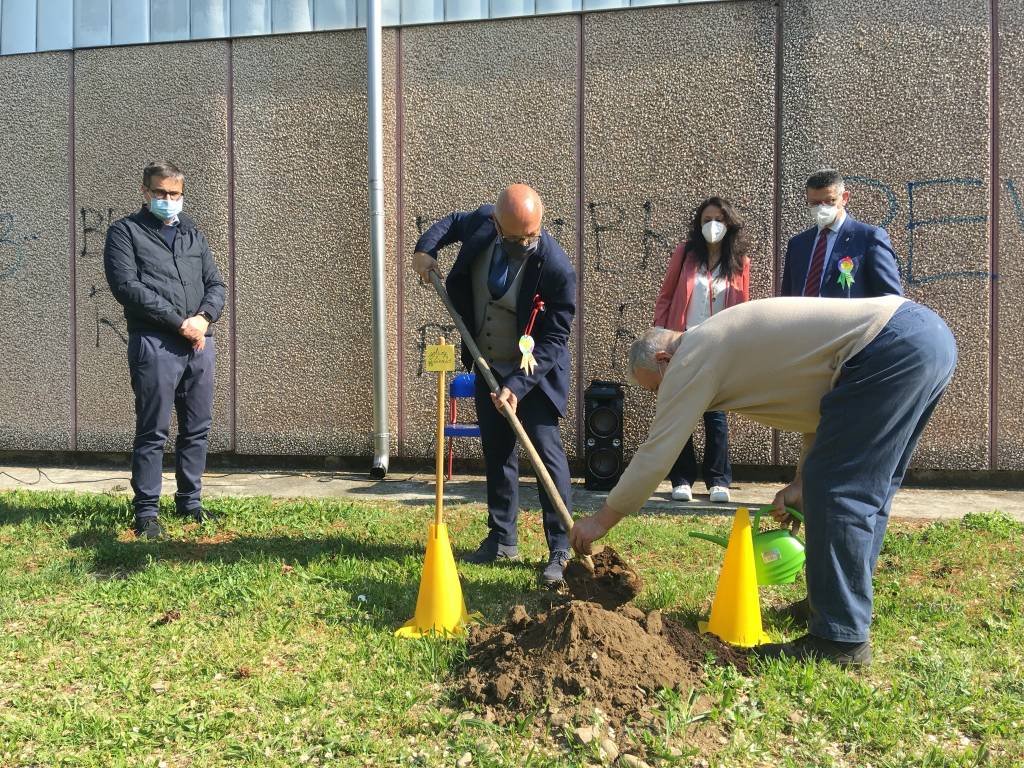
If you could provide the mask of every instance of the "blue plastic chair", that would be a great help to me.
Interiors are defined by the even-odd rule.
[[[449,418],[443,433],[448,440],[448,453],[447,480],[451,480],[452,474],[454,447],[452,438],[480,438],[480,426],[476,423],[457,423],[457,400],[461,398],[471,398],[475,396],[476,375],[472,373],[462,373],[453,378],[449,386]]]

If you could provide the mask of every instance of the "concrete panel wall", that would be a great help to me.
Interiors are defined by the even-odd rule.
[[[859,3],[802,1],[785,3],[782,199],[783,240],[807,227],[803,185],[808,174],[827,164],[863,180],[851,184],[851,210],[856,217],[887,227],[900,260],[905,292],[911,298],[938,310],[956,335],[960,352],[959,371],[917,449],[916,467],[985,470],[989,465],[989,159],[989,4],[984,0],[945,0],[925,4],[906,0]],[[793,459],[797,453],[791,441],[785,457]]]
[[[594,378],[625,381],[625,355],[634,337],[653,324],[653,308],[673,247],[683,239],[698,203],[714,193],[730,199],[741,210],[752,236],[752,297],[770,296],[773,281],[772,220],[774,93],[774,10],[769,3],[743,2],[584,16],[584,102],[584,383]],[[730,432],[733,462],[766,463],[771,462],[771,431],[737,418]],[[654,396],[632,386],[626,396],[627,449],[631,452],[645,435],[654,411]]]
[[[404,235],[402,251],[404,291],[404,426],[401,450],[404,455],[428,456],[432,453],[436,405],[434,377],[422,371],[422,344],[435,342],[442,327],[455,339],[456,333],[443,305],[430,287],[421,286],[407,264],[420,230],[454,210],[470,210],[494,200],[499,190],[510,183],[524,181],[536,187],[546,206],[545,224],[575,264],[577,179],[577,99],[576,66],[579,20],[573,17],[558,17],[403,29],[404,172],[403,177]],[[570,412],[563,422],[563,438],[570,453],[575,447],[575,402],[570,402]],[[455,246],[440,255],[441,269],[447,273],[458,251]],[[475,451],[476,441],[460,441],[460,450]]]
[[[745,217],[754,241],[753,295],[770,295],[774,281],[774,205],[783,242],[806,226],[802,184],[808,173],[828,163],[848,174],[852,214],[890,230],[909,296],[939,310],[960,341],[961,369],[917,452],[917,467],[1024,470],[1024,426],[1020,292],[1024,287],[1024,148],[1019,127],[1024,77],[1017,53],[1024,41],[1024,0],[1000,0],[998,242],[990,243],[990,11],[987,0],[784,3],[780,125],[775,124],[776,5],[766,0],[741,1],[392,30],[385,37],[390,405],[393,455],[427,457],[433,450],[434,386],[421,367],[422,346],[451,326],[439,301],[413,277],[407,263],[418,232],[442,215],[492,200],[500,186],[521,179],[536,185],[547,203],[547,225],[579,267],[582,321],[573,336],[573,379],[584,388],[591,378],[624,379],[624,354],[634,335],[647,326],[670,253],[701,197],[717,192],[733,199]],[[140,167],[163,155],[179,161],[188,173],[186,207],[205,230],[228,279],[230,234],[235,238],[237,345],[230,339],[231,311],[221,321],[213,450],[251,454],[369,455],[372,400],[366,174],[365,32],[349,32],[76,52],[72,95],[68,54],[0,58],[5,117],[0,122],[0,327],[13,328],[28,317],[31,333],[1,332],[12,365],[0,370],[0,450],[127,450],[133,425],[122,316],[102,277],[102,244],[108,222],[138,208]],[[793,438],[783,436],[776,456],[770,432],[737,418],[732,428],[734,463],[794,461]],[[355,11],[351,3],[268,2],[255,15],[231,18],[233,35],[270,32],[273,8],[314,9],[314,25]],[[78,41],[109,36],[109,2],[75,2]],[[646,433],[654,402],[632,388],[627,395],[628,449]],[[226,21],[224,0],[192,5],[193,34]],[[563,428],[570,454],[577,450],[576,398]],[[996,401],[996,455],[989,456],[990,399]],[[998,255],[997,305],[991,305],[991,251]],[[990,382],[992,333],[998,334],[997,377]],[[150,95],[159,79],[176,84],[169,94]],[[781,162],[780,200],[773,199],[775,161]],[[68,150],[69,113],[75,115],[73,154]],[[475,441],[464,441],[460,453],[479,455]]]
[[[373,398],[367,172],[366,63],[365,33],[347,31],[311,36],[286,36],[235,42],[235,100],[238,417],[238,452],[253,454],[369,455],[371,445]],[[390,31],[385,37],[385,122],[394,129],[395,36]],[[395,190],[393,131],[387,141],[386,189]],[[395,253],[392,233],[387,253]],[[389,370],[397,370],[394,350]],[[396,278],[392,270],[387,283],[394,286]],[[392,195],[389,210],[396,210]]]
[[[64,52],[0,58],[0,82],[5,83],[0,124],[0,334],[5,362],[0,367],[0,450],[67,450],[72,448],[71,309],[70,305],[69,146],[70,55]]]
[[[169,158],[185,171],[185,210],[205,233],[224,277],[230,282],[228,251],[228,183],[227,110],[228,42],[210,42],[79,51],[75,55],[75,181],[78,383],[78,446],[80,450],[111,451],[129,449],[135,421],[126,358],[127,333],[123,313],[106,286],[102,258],[105,233],[110,223],[141,206],[141,172],[147,161]],[[223,451],[231,448],[231,397],[230,310],[215,327],[218,353],[212,451]],[[169,91],[157,91],[153,82],[175,83]]]
[[[1024,310],[1020,298],[1024,293],[1024,124],[1020,121],[1024,111],[1024,60],[1019,53],[1024,47],[1024,0],[1001,0],[999,23],[999,165],[1000,176],[999,203],[998,305],[999,347],[997,405],[998,469],[1024,470],[1024,378],[1021,371],[1024,360],[1024,335],[1019,331],[1024,324]]]

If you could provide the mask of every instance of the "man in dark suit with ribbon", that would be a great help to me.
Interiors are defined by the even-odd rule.
[[[840,174],[833,169],[823,169],[809,177],[806,184],[806,199],[813,222],[811,227],[790,239],[787,246],[780,294],[784,296],[803,296],[841,298],[860,298],[902,294],[899,269],[889,236],[884,229],[855,220],[846,210],[850,195]]]
[[[565,415],[569,390],[570,357],[568,343],[575,312],[576,274],[563,249],[542,226],[543,206],[536,191],[523,183],[503,189],[495,205],[484,205],[474,211],[453,213],[431,226],[416,242],[412,268],[426,281],[431,271],[440,273],[436,261],[438,250],[457,242],[462,245],[445,282],[450,298],[502,387],[497,395],[490,393],[483,376],[477,375],[476,403],[487,477],[489,533],[477,550],[464,558],[466,562],[481,563],[519,559],[517,533],[519,468],[515,432],[499,411],[503,404],[513,408],[551,476],[567,508],[571,509],[569,467],[559,429],[559,420]],[[569,556],[568,534],[544,488],[539,487],[544,527],[550,558],[540,577],[549,586],[560,583]],[[464,344],[461,359],[468,370],[474,363]]]

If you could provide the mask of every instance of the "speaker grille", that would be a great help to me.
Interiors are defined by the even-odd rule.
[[[620,471],[621,461],[618,452],[609,448],[600,448],[590,452],[587,460],[590,473],[597,479],[609,479],[617,476]]]
[[[594,409],[589,418],[589,430],[592,435],[599,438],[603,438],[610,437],[616,434],[621,428],[619,416],[611,407],[606,406],[602,406]]]

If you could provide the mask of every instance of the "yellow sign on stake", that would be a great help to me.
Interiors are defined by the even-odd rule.
[[[398,637],[415,638],[427,635],[451,636],[464,634],[466,625],[479,619],[479,614],[469,614],[466,608],[446,526],[443,522],[443,469],[446,381],[446,372],[455,370],[454,345],[446,344],[443,335],[439,344],[426,346],[425,364],[426,370],[438,373],[437,390],[436,499],[434,523],[429,525],[426,552],[414,617],[395,632]]]
[[[427,345],[425,352],[425,370],[429,372],[446,372],[456,370],[455,365],[455,346],[450,344],[441,343],[439,344]]]

